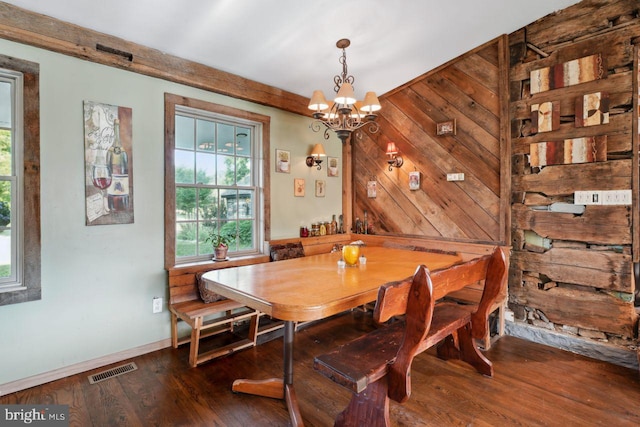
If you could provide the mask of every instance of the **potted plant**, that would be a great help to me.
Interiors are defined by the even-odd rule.
[[[204,241],[207,242],[211,242],[213,247],[216,260],[226,260],[228,248],[230,243],[235,239],[234,236],[227,234],[221,234],[215,231],[211,231]]]

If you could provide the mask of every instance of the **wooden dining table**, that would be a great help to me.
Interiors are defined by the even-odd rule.
[[[293,383],[293,347],[296,322],[322,319],[368,303],[376,300],[379,287],[388,282],[405,279],[414,273],[417,266],[422,264],[432,271],[450,266],[462,261],[458,255],[380,247],[363,247],[361,253],[367,261],[354,266],[340,267],[338,261],[342,258],[339,252],[308,256],[294,259],[210,271],[202,275],[208,289],[228,298],[235,300],[277,319],[284,321],[283,368],[283,377],[261,380],[240,379],[233,382],[233,392],[241,392],[285,400],[293,426],[302,426],[303,422],[298,406]],[[434,289],[435,298],[444,297],[442,290]]]

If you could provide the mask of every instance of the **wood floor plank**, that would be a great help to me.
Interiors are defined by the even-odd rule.
[[[597,426],[601,425],[640,426],[640,378],[636,371],[512,337],[502,337],[486,354],[493,363],[496,373],[493,378],[482,377],[474,369],[459,361],[444,361],[436,358],[432,349],[415,359],[412,371],[412,396],[404,405],[391,402],[390,415],[393,426]],[[89,384],[87,376],[110,367],[102,368],[1,397],[0,404],[66,404],[70,406],[70,426],[126,426],[288,426],[289,416],[282,400],[232,393],[232,380],[239,378],[264,379],[281,375],[282,369],[282,341],[277,339],[253,348],[191,368],[188,364],[188,347],[161,350],[132,359],[138,366],[137,370],[93,385]],[[305,426],[330,426],[349,401],[350,393],[313,370],[313,357],[375,328],[370,313],[355,312],[300,329],[295,336],[295,378],[296,392]]]

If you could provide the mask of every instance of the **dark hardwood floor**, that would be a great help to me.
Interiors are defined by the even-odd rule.
[[[640,379],[636,371],[511,337],[503,337],[486,354],[494,363],[496,375],[492,378],[483,377],[462,362],[438,360],[431,351],[415,359],[412,372],[413,393],[409,401],[402,405],[391,402],[392,425],[402,426],[640,426]],[[91,385],[86,377],[105,369],[99,369],[5,396],[0,398],[0,404],[69,404],[71,426],[240,426],[288,426],[288,415],[284,403],[280,400],[231,393],[231,382],[237,378],[268,378],[282,375],[282,341],[277,339],[248,350],[192,368],[188,367],[188,348],[166,349],[132,359],[137,364],[137,370]],[[306,426],[331,426],[334,418],[347,404],[351,394],[312,370],[312,357],[373,328],[370,316],[359,311],[319,323],[297,332],[295,340],[295,376],[296,391]]]

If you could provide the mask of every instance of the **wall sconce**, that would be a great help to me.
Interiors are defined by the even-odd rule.
[[[318,170],[321,170],[321,164],[323,161],[322,157],[326,156],[324,149],[322,144],[316,144],[310,154],[306,159],[306,164],[308,167],[312,167],[316,165]]]
[[[403,164],[403,158],[398,155],[399,150],[394,142],[388,142],[386,150],[386,154],[390,157],[387,161],[389,165],[389,171],[392,171],[393,167],[400,168]]]

